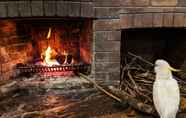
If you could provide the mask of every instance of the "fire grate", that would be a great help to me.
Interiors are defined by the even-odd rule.
[[[59,72],[70,71],[79,72],[90,73],[91,67],[91,65],[89,64],[75,64],[61,65],[45,66],[41,65],[27,64],[23,64],[19,63],[21,64],[17,64],[16,69],[19,70],[20,73],[36,73],[51,72]]]

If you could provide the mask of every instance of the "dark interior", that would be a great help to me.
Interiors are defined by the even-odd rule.
[[[183,65],[186,58],[186,52],[185,54],[186,46],[186,29],[184,28],[141,28],[137,29],[133,29],[123,30],[122,33],[122,38],[121,43],[122,41],[121,50],[121,59],[123,63],[124,58],[124,54],[128,53],[126,52],[131,52],[148,60],[149,61],[153,62],[153,64],[156,59],[164,59],[166,60],[172,65],[176,68],[180,68],[182,66],[186,67]]]

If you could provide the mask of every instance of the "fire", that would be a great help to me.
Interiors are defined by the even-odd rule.
[[[50,47],[49,43],[48,46],[44,53],[41,54],[41,57],[44,57],[43,65],[47,66],[60,65],[56,59],[53,59],[53,55],[55,55],[56,51]],[[51,36],[51,29],[50,27],[46,38],[49,40]]]
[[[48,40],[44,40],[47,42],[42,44],[47,44],[47,47],[45,47],[44,45],[42,46],[46,48],[40,49],[44,51],[41,51],[41,57],[42,61],[41,61],[37,64],[40,64],[46,66],[60,65],[65,64],[63,65],[70,64],[74,64],[75,62],[75,61],[71,52],[67,51],[65,50],[67,49],[63,49],[60,47],[55,45],[56,41],[55,42],[56,37],[54,36],[56,36],[55,32],[52,32],[52,28],[49,28],[48,31],[46,38]],[[54,35],[51,34],[53,33]]]
[[[49,45],[48,47],[44,53],[45,57],[43,63],[43,65],[50,66],[56,65],[60,65],[56,59],[52,59],[52,55],[53,51],[51,47]]]
[[[49,39],[51,36],[51,31],[52,29],[50,27],[47,35],[47,39]]]

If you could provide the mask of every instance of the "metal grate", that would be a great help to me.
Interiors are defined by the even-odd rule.
[[[89,64],[74,64],[62,65],[46,66],[41,65],[27,64],[17,64],[16,69],[21,73],[34,73],[49,72],[60,72],[67,71],[82,72],[90,72],[91,68],[91,65]]]

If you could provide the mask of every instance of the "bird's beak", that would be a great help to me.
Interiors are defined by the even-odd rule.
[[[174,67],[169,66],[169,68],[168,69],[174,72],[178,72],[181,71],[181,70],[173,68]]]

